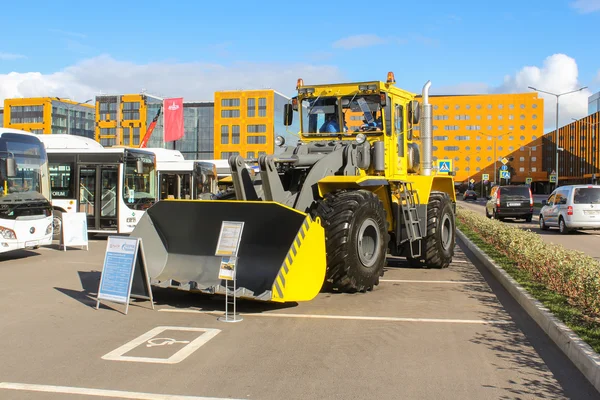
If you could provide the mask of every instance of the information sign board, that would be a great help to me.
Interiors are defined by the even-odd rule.
[[[489,174],[482,174],[482,180],[487,181],[489,180]]]
[[[215,256],[237,256],[244,225],[244,222],[223,221],[219,237]]]
[[[222,257],[219,274],[219,279],[228,280],[235,280],[235,269],[237,261],[237,257],[233,256],[229,257],[230,256]]]
[[[105,300],[126,305],[125,314],[128,312],[129,301],[131,297],[151,300],[152,308],[154,308],[149,278],[143,253],[142,243],[140,238],[117,237],[111,236],[108,239],[103,268],[99,285],[96,308],[99,308],[100,300]]]
[[[62,213],[61,217],[62,221],[61,227],[62,231],[61,240],[61,244],[66,252],[67,246],[79,246],[88,248],[87,216],[87,214],[83,212],[77,212],[73,213]]]
[[[532,183],[532,179],[531,177],[527,177],[526,180],[526,184],[530,184]]]

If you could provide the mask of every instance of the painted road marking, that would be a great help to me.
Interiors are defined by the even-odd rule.
[[[225,398],[208,397],[181,395],[171,395],[124,391],[74,387],[31,384],[4,382],[0,382],[0,389],[24,391],[69,394],[91,396],[126,399],[151,400],[225,400]]]
[[[482,284],[486,282],[484,281],[445,281],[423,280],[406,280],[384,279],[380,279],[380,282],[399,283],[421,283],[444,284]]]
[[[315,314],[298,314],[276,313],[240,313],[240,315],[251,317],[293,318],[323,319],[346,320],[359,320],[374,321],[397,322],[418,322],[441,323],[473,324],[492,325],[500,325],[513,324],[513,322],[508,320],[478,320],[456,319],[415,318],[401,317],[360,316],[329,315]],[[222,313],[215,311],[210,311],[183,309],[159,309],[160,312],[185,313],[189,313],[213,315],[221,315]]]
[[[184,327],[159,326],[101,357],[105,360],[154,363],[172,364],[179,363],[219,333],[220,329],[215,329]],[[146,347],[161,346],[165,344],[172,344],[174,343],[187,343],[184,347],[168,358],[157,358],[147,357],[127,356],[123,355],[142,345],[146,345]],[[201,332],[199,336],[190,342],[188,341],[178,341],[168,338],[154,338],[159,334],[167,330],[172,331]],[[156,344],[158,340],[162,340],[163,344]],[[168,343],[164,343],[165,340],[173,342]]]

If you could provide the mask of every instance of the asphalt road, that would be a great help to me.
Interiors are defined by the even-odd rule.
[[[0,355],[0,399],[82,399],[93,398],[178,399],[166,395],[193,396],[188,399],[224,398],[247,399],[537,399],[598,399],[598,393],[520,307],[486,271],[472,264],[458,246],[454,262],[447,270],[410,269],[402,260],[391,260],[382,282],[373,292],[356,295],[323,293],[309,303],[280,305],[255,302],[238,302],[243,322],[225,323],[217,320],[224,308],[224,299],[158,288],[154,290],[156,308],[153,312],[148,301],[133,301],[127,316],[122,313],[125,306],[104,302],[98,311],[94,307],[106,241],[93,240],[89,250],[56,251],[50,248],[0,255]]]
[[[557,228],[551,228],[547,231],[543,231],[539,229],[539,209],[535,208],[532,222],[528,223],[522,220],[505,219],[504,223],[515,225],[524,229],[528,229],[538,234],[546,243],[553,244],[559,244],[569,249],[580,251],[600,261],[600,230],[591,230],[570,232],[569,234],[563,235],[559,233]],[[479,199],[476,201],[467,201],[459,200],[458,204],[466,208],[477,212],[485,216],[485,209],[486,199]]]

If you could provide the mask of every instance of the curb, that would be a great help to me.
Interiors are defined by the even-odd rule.
[[[504,269],[500,267],[459,230],[456,229],[457,236],[476,257],[505,288],[530,316],[584,375],[600,393],[600,356],[572,330],[556,317],[540,302],[533,297],[510,276]]]

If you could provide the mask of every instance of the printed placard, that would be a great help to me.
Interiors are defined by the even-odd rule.
[[[87,216],[86,213],[80,212],[73,213],[62,213],[62,245],[66,251],[67,246],[79,246],[88,248]]]
[[[243,230],[244,222],[223,221],[218,241],[215,256],[237,256]]]
[[[226,280],[235,280],[235,269],[237,261],[237,257],[231,256],[222,257],[219,273],[219,279]]]

